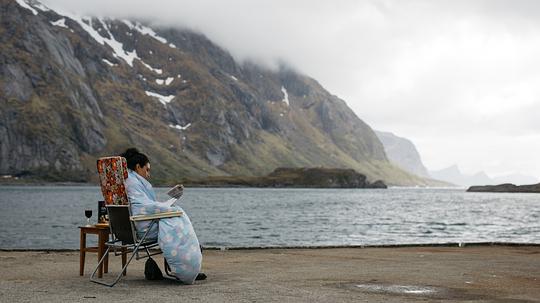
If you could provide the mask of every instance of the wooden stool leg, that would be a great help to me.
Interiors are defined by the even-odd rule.
[[[105,255],[104,266],[104,273],[108,273],[108,268],[109,254],[107,253],[106,257]]]
[[[99,244],[104,254],[106,250],[106,246],[105,244],[108,240],[108,234],[109,234],[107,230],[104,230],[100,231],[100,244]],[[109,255],[108,252],[105,256],[104,265],[104,273],[108,273],[108,267]]]
[[[127,260],[127,252],[126,248],[122,248],[121,250],[122,254],[122,269],[125,265]],[[127,273],[127,267],[125,271],[124,269],[123,275],[125,276]]]
[[[84,274],[85,259],[86,247],[86,234],[81,228],[80,235],[80,276],[83,276]]]
[[[98,257],[98,262],[103,257],[105,249],[104,248],[104,242],[103,235],[100,231],[98,234],[98,247],[97,251]],[[98,278],[102,278],[103,274],[104,263],[99,266],[98,273]]]

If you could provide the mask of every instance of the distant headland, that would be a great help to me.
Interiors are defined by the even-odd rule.
[[[472,186],[467,189],[467,192],[505,192],[526,193],[540,193],[540,183],[536,184],[526,185],[520,185],[520,186],[508,183],[504,183],[506,184],[492,185],[476,186]]]
[[[373,182],[369,182],[366,175],[359,173],[353,169],[329,168],[315,167],[317,168],[286,168],[282,167],[277,169],[265,176],[210,176],[196,179],[194,178],[186,178],[177,181],[187,187],[258,187],[263,188],[267,187],[274,188],[380,188],[384,189],[388,187],[383,181],[379,180]],[[96,186],[95,182],[49,182],[36,178],[22,178],[14,176],[0,178],[0,185],[18,185],[41,186],[45,185],[62,186]],[[169,186],[177,182],[169,180],[164,182],[153,182],[155,186]]]
[[[386,184],[380,180],[370,183],[365,175],[359,173],[352,169],[326,168],[277,168],[268,175],[259,177],[243,176],[227,176],[209,177],[202,179],[185,179],[181,182],[188,187],[262,187],[285,188],[383,188],[387,188]]]

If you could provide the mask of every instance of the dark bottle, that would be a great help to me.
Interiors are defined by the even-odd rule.
[[[98,223],[108,223],[108,217],[107,210],[105,205],[105,201],[98,201]]]

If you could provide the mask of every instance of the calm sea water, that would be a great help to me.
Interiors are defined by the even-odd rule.
[[[393,188],[385,190],[344,189],[199,189],[187,188],[185,192],[181,205],[191,218],[200,241],[204,246],[274,246],[353,245],[470,242],[497,242],[540,243],[540,194],[467,193],[462,189],[425,189]],[[101,199],[99,187],[19,186],[0,186],[0,248],[79,248],[79,232],[77,227],[85,223],[84,208],[94,209],[93,222],[97,217],[97,201]],[[156,192],[161,199],[166,200],[166,189],[157,188]]]

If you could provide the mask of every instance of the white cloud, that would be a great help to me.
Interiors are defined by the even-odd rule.
[[[281,58],[316,79],[331,92],[343,98],[359,116],[376,129],[391,131],[415,142],[428,167],[434,169],[457,162],[465,173],[483,170],[492,175],[516,171],[540,177],[540,164],[535,164],[539,149],[540,122],[536,115],[540,109],[540,20],[540,1],[526,0],[438,0],[388,0],[296,1],[274,0],[187,1],[167,0],[149,2],[140,0],[93,1],[47,0],[43,3],[86,13],[124,18],[133,17],[150,20],[155,23],[197,29],[227,49],[238,59],[252,58],[270,65]]]

